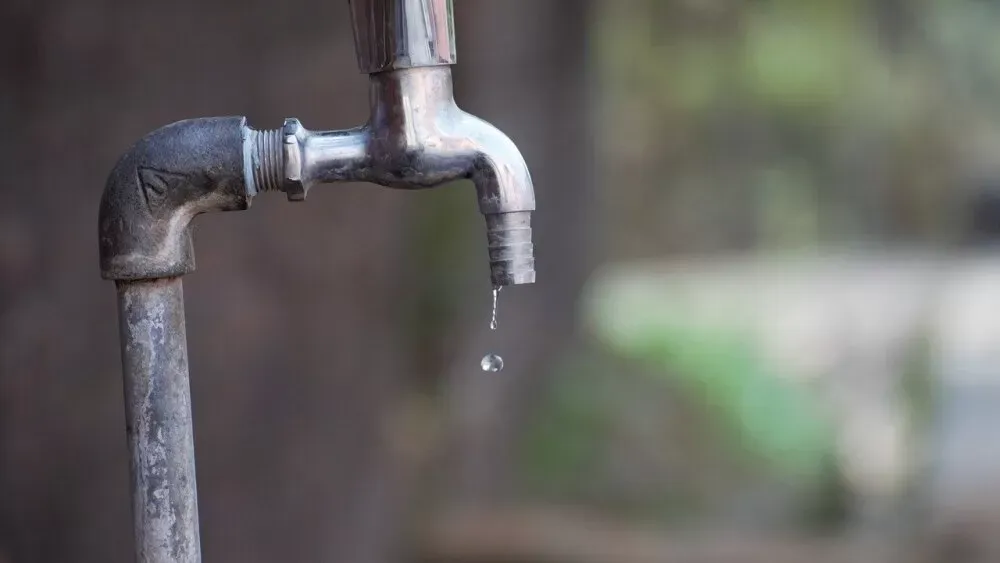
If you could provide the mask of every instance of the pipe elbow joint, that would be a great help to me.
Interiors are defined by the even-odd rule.
[[[137,142],[117,163],[110,174],[102,197],[99,214],[100,271],[105,279],[126,280],[180,276],[193,271],[195,264],[190,222],[197,214],[213,211],[243,210],[249,207],[251,197],[246,176],[247,140],[250,131],[244,117],[218,117],[186,120],[162,127]]]

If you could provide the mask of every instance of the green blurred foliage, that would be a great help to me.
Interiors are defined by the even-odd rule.
[[[611,356],[593,350],[575,354],[560,365],[549,389],[545,408],[538,410],[529,422],[528,431],[518,453],[521,489],[530,497],[554,502],[586,505],[622,516],[671,522],[690,517],[704,509],[704,495],[699,495],[698,485],[676,477],[678,467],[669,467],[669,450],[683,418],[682,409],[673,402],[674,388],[662,379],[627,377],[636,367]],[[696,446],[685,451],[688,460],[704,460],[706,455]]]
[[[970,178],[1000,173],[983,154],[1000,154],[1000,3],[970,0],[623,0],[603,2],[594,23],[594,52],[601,89],[600,120],[609,255],[614,260],[737,251],[808,252],[836,246],[894,243],[946,246],[961,238]],[[640,399],[621,390],[637,385],[636,380],[655,381],[680,402],[669,407],[699,410],[697,435],[730,452],[761,461],[773,474],[814,484],[816,517],[840,514],[846,501],[840,475],[832,467],[832,435],[811,392],[794,384],[761,356],[751,334],[734,323],[731,331],[697,325],[679,302],[608,287],[589,312],[593,327],[611,354],[637,363],[621,365],[614,359],[574,365],[561,375],[524,451],[526,476],[537,484],[584,498],[609,476],[597,472],[624,417]],[[908,369],[901,391],[920,432],[930,411],[927,365],[918,358]],[[700,502],[679,492],[691,481],[654,491],[669,503],[693,509]],[[685,438],[663,431],[663,449]]]
[[[878,240],[910,240],[944,243],[955,238],[954,209],[961,206],[961,180],[968,139],[996,138],[1000,129],[995,100],[1000,91],[1000,40],[994,31],[1000,19],[996,5],[972,0],[949,2],[874,0],[644,1],[606,2],[597,24],[597,51],[604,93],[610,177],[628,178],[632,185],[616,188],[612,201],[623,228],[615,235],[616,253],[650,255],[755,248],[781,250]],[[681,196],[686,185],[698,185],[708,203],[698,203]],[[649,219],[636,220],[636,209],[622,199],[644,201]],[[782,212],[745,213],[761,207]],[[658,215],[661,225],[648,225]]]
[[[822,415],[823,409],[815,397],[793,382],[790,374],[783,374],[762,356],[754,334],[737,322],[722,325],[699,322],[700,316],[685,311],[683,298],[670,299],[665,288],[659,293],[653,290],[643,291],[636,287],[657,287],[658,283],[638,284],[631,279],[611,281],[594,290],[601,295],[589,303],[590,323],[597,335],[616,353],[655,366],[657,374],[670,377],[679,382],[688,399],[706,409],[708,415],[723,422],[729,436],[729,446],[757,457],[791,478],[815,479],[833,448],[832,429]]]

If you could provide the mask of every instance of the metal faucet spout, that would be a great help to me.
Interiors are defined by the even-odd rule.
[[[514,143],[496,127],[458,108],[454,100],[451,70],[449,66],[424,66],[375,73],[370,76],[370,119],[363,127],[341,131],[313,132],[303,128],[296,119],[287,121],[284,132],[284,189],[292,199],[302,199],[314,184],[347,181],[363,181],[399,189],[432,188],[454,180],[469,179],[475,184],[479,209],[486,216],[492,281],[495,287],[534,282],[533,247],[531,243],[530,213],[535,207],[533,185],[525,161]]]
[[[479,209],[486,217],[492,283],[495,287],[535,282],[530,213],[535,207],[533,186],[526,164],[515,144],[496,127],[459,109],[454,100],[450,65],[456,63],[455,32],[452,0],[349,0],[359,69],[370,76],[370,118],[368,124],[355,130],[304,135],[300,132],[290,136],[286,125],[286,154],[292,161],[292,171],[285,175],[301,185],[295,188],[303,198],[310,182],[365,181],[395,188],[412,189],[433,187],[456,179],[471,179],[476,187]]]

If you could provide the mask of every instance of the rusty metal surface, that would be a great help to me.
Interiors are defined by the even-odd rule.
[[[109,176],[100,206],[99,229],[101,272],[106,279],[137,279],[177,276],[193,271],[195,264],[189,223],[193,217],[203,212],[247,209],[252,194],[248,191],[245,170],[245,140],[248,133],[244,117],[218,117],[186,120],[162,127],[137,142],[118,162]]]
[[[119,319],[132,490],[132,502],[137,558],[138,563],[195,563],[201,560],[200,551],[191,402],[189,385],[182,284],[180,277],[163,279],[118,282]]]

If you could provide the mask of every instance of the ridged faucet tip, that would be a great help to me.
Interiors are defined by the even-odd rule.
[[[534,258],[534,249],[532,241],[532,232],[530,224],[531,212],[527,211],[486,214],[489,259],[491,271],[491,279],[494,287],[534,283],[535,279]]]

